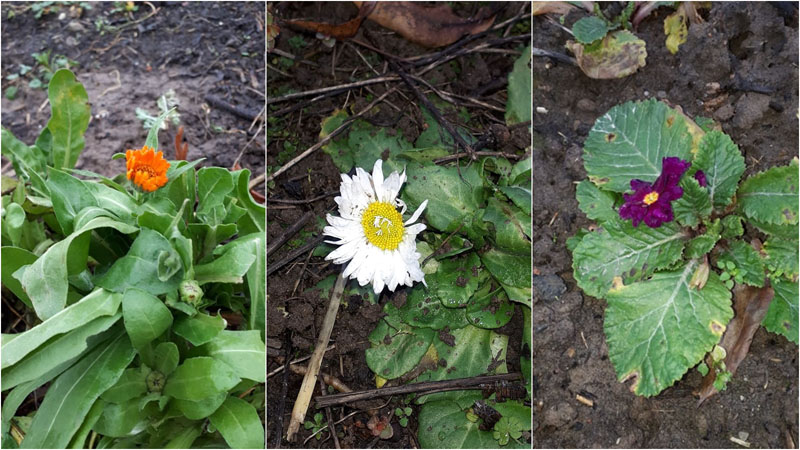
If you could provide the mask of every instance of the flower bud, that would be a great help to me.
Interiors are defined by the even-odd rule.
[[[147,375],[145,382],[146,381],[148,392],[160,392],[163,390],[166,378],[161,372],[154,370]]]
[[[703,262],[696,268],[690,281],[689,286],[692,287],[697,288],[697,290],[702,290],[708,280],[710,269],[708,262]]]
[[[199,303],[203,296],[203,292],[196,280],[184,280],[181,284],[179,289],[182,301],[191,304],[195,304]]]

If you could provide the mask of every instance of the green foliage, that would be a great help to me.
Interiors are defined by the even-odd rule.
[[[3,335],[1,356],[3,401],[2,442],[10,442],[9,427],[24,399],[39,386],[51,383],[20,446],[24,448],[84,447],[90,432],[101,434],[97,446],[187,448],[198,438],[212,446],[264,447],[263,428],[259,414],[264,405],[256,399],[263,389],[247,390],[265,380],[264,312],[265,308],[265,210],[248,194],[249,172],[207,167],[196,172],[196,162],[171,161],[167,185],[152,193],[141,193],[122,176],[113,180],[89,172],[72,170],[82,149],[89,111],[85,89],[68,70],[56,71],[49,85],[52,118],[33,146],[27,146],[3,129],[3,152],[12,160],[19,179],[3,198],[3,285],[30,307],[41,323],[22,333]],[[231,314],[242,316],[241,324],[230,329],[220,313],[231,308]],[[159,123],[155,123],[146,141],[156,149]],[[202,426],[207,417],[212,427]]]
[[[515,61],[513,69],[508,78],[508,101],[506,107],[506,124],[511,125],[523,122],[530,121],[532,117],[532,106],[531,102],[532,88],[531,68],[532,48],[529,46],[522,51],[522,55]]]
[[[708,194],[714,209],[721,210],[729,204],[736,190],[741,176],[745,169],[744,159],[739,149],[728,136],[720,131],[715,130],[705,134],[700,142],[698,152],[693,164],[695,168],[702,170],[706,176]]]
[[[712,205],[708,190],[700,186],[697,180],[692,177],[685,177],[681,180],[680,185],[683,190],[683,196],[673,203],[674,218],[684,226],[695,227],[710,215],[712,210]]]
[[[595,184],[587,180],[583,180],[577,185],[576,194],[580,209],[584,212],[589,219],[601,222],[615,219],[619,217],[618,213],[614,210],[615,198],[614,193],[599,189]]]
[[[573,24],[572,31],[577,41],[583,44],[590,44],[602,38],[608,33],[609,29],[608,25],[606,21],[596,16],[588,16],[580,19]]]
[[[795,281],[790,281],[783,279],[773,280],[773,288],[775,292],[775,296],[770,304],[767,314],[763,319],[762,323],[766,329],[774,333],[780,334],[796,344],[798,344],[798,283]]]
[[[777,225],[798,224],[798,163],[796,158],[792,163],[786,166],[775,167],[747,178],[743,183],[737,195],[739,208],[748,218],[768,224]]]

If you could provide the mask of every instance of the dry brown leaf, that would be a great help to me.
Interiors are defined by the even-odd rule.
[[[595,79],[610,79],[621,78],[633,74],[640,68],[645,66],[647,53],[644,42],[628,31],[623,30],[610,33],[597,44],[587,46],[573,41],[567,41],[567,46],[575,55],[579,68],[589,77]]]
[[[532,13],[533,16],[544,14],[553,13],[561,15],[567,15],[571,10],[577,7],[567,2],[554,2],[546,1],[544,2],[533,2]]]
[[[410,41],[423,46],[431,48],[446,46],[458,40],[464,35],[481,33],[493,24],[497,11],[487,8],[482,8],[474,18],[464,19],[454,14],[449,6],[445,4],[434,7],[426,7],[414,2],[378,2],[370,15],[366,18],[398,33]],[[365,2],[353,2],[358,6]]]
[[[368,2],[363,2],[363,5],[359,5],[359,13],[357,17],[342,24],[337,25],[303,20],[289,20],[283,21],[288,25],[309,31],[313,31],[340,40],[347,39],[353,37],[357,32],[364,18],[374,10],[376,3],[372,1]]]
[[[735,315],[727,327],[720,344],[726,351],[725,365],[727,371],[734,375],[740,363],[746,356],[753,338],[767,312],[774,295],[774,290],[770,287],[759,288],[743,285],[737,285],[733,292],[734,296],[734,305]],[[713,385],[716,375],[714,370],[710,369],[708,373],[703,379],[700,389],[696,393],[699,397],[698,405],[718,392]],[[707,367],[712,367],[713,361],[706,361]]]

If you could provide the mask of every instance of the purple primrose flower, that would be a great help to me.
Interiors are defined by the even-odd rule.
[[[707,182],[706,177],[703,171],[701,170],[696,170],[698,171],[694,174],[694,178],[697,180],[701,187],[707,187]]]
[[[667,157],[662,159],[662,172],[652,185],[642,180],[634,179],[630,181],[631,188],[635,190],[633,194],[623,194],[625,202],[619,212],[621,219],[631,219],[635,228],[642,220],[651,228],[660,227],[663,223],[672,221],[674,217],[671,202],[680,198],[683,193],[682,188],[678,186],[679,180],[686,170],[690,167],[690,163],[677,157]]]

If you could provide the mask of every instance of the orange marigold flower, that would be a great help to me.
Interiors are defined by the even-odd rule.
[[[161,151],[156,153],[153,149],[146,146],[139,150],[126,150],[127,172],[127,178],[143,189],[144,191],[151,192],[163,186],[167,183],[168,179],[166,175],[167,170],[170,166],[169,162],[164,159]]]

